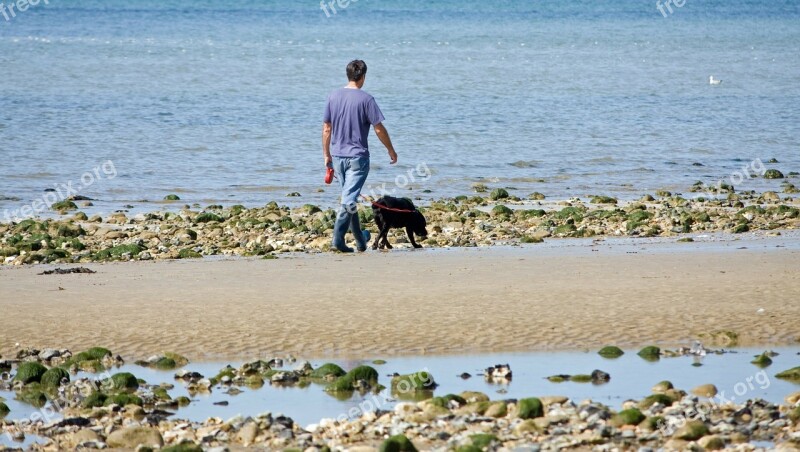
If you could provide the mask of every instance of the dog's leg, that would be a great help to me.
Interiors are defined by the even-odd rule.
[[[422,245],[420,245],[416,242],[414,238],[414,234],[410,227],[406,227],[406,233],[409,239],[409,240],[414,248],[422,248]]]
[[[382,233],[383,235],[384,226],[383,222],[378,214],[375,217],[375,222],[379,232],[378,233],[372,245],[372,250],[377,250],[380,244],[381,238]]]
[[[388,232],[389,228],[387,224],[381,224],[380,229],[379,227],[379,232],[373,244],[373,249],[379,249],[377,248],[383,249],[385,248],[386,240],[386,236]]]
[[[387,225],[383,234],[383,241],[382,246],[387,249],[391,249],[393,248],[391,244],[389,243],[388,238],[388,233],[390,229]]]
[[[391,228],[388,224],[385,224],[383,230],[382,228],[380,236],[381,242],[381,246],[380,244],[381,249],[392,249],[392,247],[388,240],[388,233]]]

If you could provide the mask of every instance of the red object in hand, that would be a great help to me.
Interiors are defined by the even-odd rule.
[[[328,167],[326,172],[325,179],[325,183],[327,184],[331,184],[333,180],[334,176],[334,169],[330,167]]]

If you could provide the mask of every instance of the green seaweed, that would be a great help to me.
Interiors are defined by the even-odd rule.
[[[624,355],[624,351],[616,346],[606,346],[601,349],[598,352],[599,355],[605,358],[617,358]]]
[[[378,372],[373,368],[369,366],[358,366],[336,380],[325,388],[325,391],[330,392],[335,392],[352,391],[356,389],[355,385],[357,381],[364,381],[372,385],[378,384]]]
[[[544,408],[540,399],[535,397],[527,398],[519,400],[518,407],[518,417],[522,419],[531,419],[544,416]]]
[[[16,375],[13,380],[21,382],[26,385],[32,383],[41,381],[42,376],[47,372],[47,368],[37,362],[23,362],[18,366]]]

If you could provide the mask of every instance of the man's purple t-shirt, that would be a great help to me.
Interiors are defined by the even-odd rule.
[[[368,143],[368,136],[370,127],[381,123],[385,119],[373,96],[359,89],[343,88],[333,91],[328,97],[324,117],[324,122],[332,124],[331,155],[341,157],[354,157],[369,156]]]

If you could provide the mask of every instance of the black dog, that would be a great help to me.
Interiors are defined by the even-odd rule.
[[[422,213],[417,210],[411,200],[404,198],[397,198],[389,196],[383,196],[373,203],[373,211],[376,225],[380,231],[372,246],[373,249],[384,248],[392,249],[392,246],[388,243],[387,235],[390,229],[405,227],[407,236],[414,248],[421,248],[422,246],[415,242],[414,234],[423,237],[427,237],[426,220]]]

